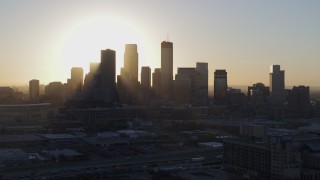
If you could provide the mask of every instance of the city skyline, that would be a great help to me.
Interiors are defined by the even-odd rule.
[[[0,44],[3,51],[0,55],[1,69],[1,85],[27,84],[30,79],[39,79],[41,84],[47,84],[53,81],[67,81],[71,67],[82,67],[87,74],[90,62],[99,62],[99,50],[110,48],[116,50],[116,74],[120,74],[120,69],[123,65],[123,57],[125,44],[137,44],[139,56],[139,75],[142,66],[150,66],[152,72],[157,68],[161,67],[161,55],[160,43],[166,39],[174,43],[173,58],[173,74],[177,73],[177,67],[192,67],[195,62],[209,62],[209,85],[213,85],[213,73],[215,69],[226,69],[228,73],[228,85],[250,85],[260,82],[268,85],[268,76],[270,64],[279,64],[286,72],[286,86],[292,86],[297,85],[320,86],[320,81],[317,77],[318,60],[320,56],[317,50],[320,41],[317,33],[320,29],[317,22],[319,2],[313,1],[306,3],[295,1],[281,1],[240,3],[240,2],[205,1],[197,2],[185,1],[182,8],[177,8],[181,2],[177,1],[150,2],[140,1],[140,5],[127,1],[96,1],[92,2],[80,1],[74,7],[75,1],[62,2],[20,1],[2,1],[0,21],[3,28],[0,34],[3,40]],[[122,7],[123,3],[127,4],[129,8]]]

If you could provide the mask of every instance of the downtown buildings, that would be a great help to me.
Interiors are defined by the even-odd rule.
[[[232,88],[228,86],[228,74],[226,69],[216,69],[213,75],[209,74],[209,65],[205,62],[197,62],[195,67],[178,67],[175,75],[173,71],[173,42],[164,41],[160,43],[161,58],[161,68],[155,68],[152,73],[151,67],[145,66],[141,67],[140,76],[139,80],[139,56],[137,44],[126,44],[123,59],[124,65],[121,69],[120,74],[116,76],[116,61],[122,61],[116,58],[116,52],[109,49],[101,51],[101,59],[99,63],[90,63],[90,71],[83,77],[83,69],[79,67],[73,67],[71,70],[71,77],[66,84],[59,82],[54,82],[49,84],[46,89],[47,99],[62,99],[60,104],[70,100],[85,101],[97,101],[106,103],[110,106],[126,105],[163,106],[213,106],[212,110],[213,114],[219,112],[215,116],[224,118],[231,115],[237,117],[246,117],[269,114],[271,118],[281,119],[282,115],[285,119],[287,111],[294,111],[298,109],[296,103],[300,104],[298,98],[293,98],[293,94],[285,90],[284,70],[281,70],[280,65],[272,65],[270,75],[269,73],[270,85],[266,86],[261,83],[257,83],[252,86],[248,87],[247,97],[238,89]],[[208,96],[208,85],[210,75],[214,79],[213,85],[213,99]],[[304,98],[304,106],[308,106],[308,98]]]
[[[30,80],[29,83],[29,97],[30,101],[34,102],[38,102],[40,94],[39,92],[40,90],[39,84],[39,80],[33,79],[34,80]]]

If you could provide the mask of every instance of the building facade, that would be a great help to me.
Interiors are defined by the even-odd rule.
[[[225,165],[232,168],[237,171],[249,176],[249,179],[277,179],[281,180],[286,179],[295,180],[299,180],[301,175],[301,162],[300,151],[294,147],[294,144],[292,140],[292,136],[284,135],[270,135],[266,142],[260,141],[253,141],[253,139],[244,139],[246,140],[232,139],[226,140],[224,143],[224,151]]]

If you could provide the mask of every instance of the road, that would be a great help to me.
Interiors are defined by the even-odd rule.
[[[44,176],[48,177],[61,176],[73,175],[82,173],[86,172],[103,171],[121,171],[121,169],[133,169],[137,167],[141,167],[140,170],[143,170],[143,167],[151,166],[155,165],[159,167],[177,164],[184,164],[188,163],[188,165],[195,164],[199,164],[199,162],[192,162],[191,159],[195,157],[205,157],[206,160],[213,160],[222,152],[215,152],[210,149],[200,149],[202,150],[186,151],[177,151],[168,153],[152,155],[147,155],[128,157],[114,158],[106,159],[108,160],[83,161],[60,163],[40,164],[33,164],[15,167],[1,168],[0,173],[7,179],[27,179],[32,176]]]

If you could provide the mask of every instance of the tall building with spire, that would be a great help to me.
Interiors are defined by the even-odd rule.
[[[172,95],[173,83],[173,44],[172,42],[164,41],[161,44],[161,92],[162,96],[166,97],[170,97]]]

